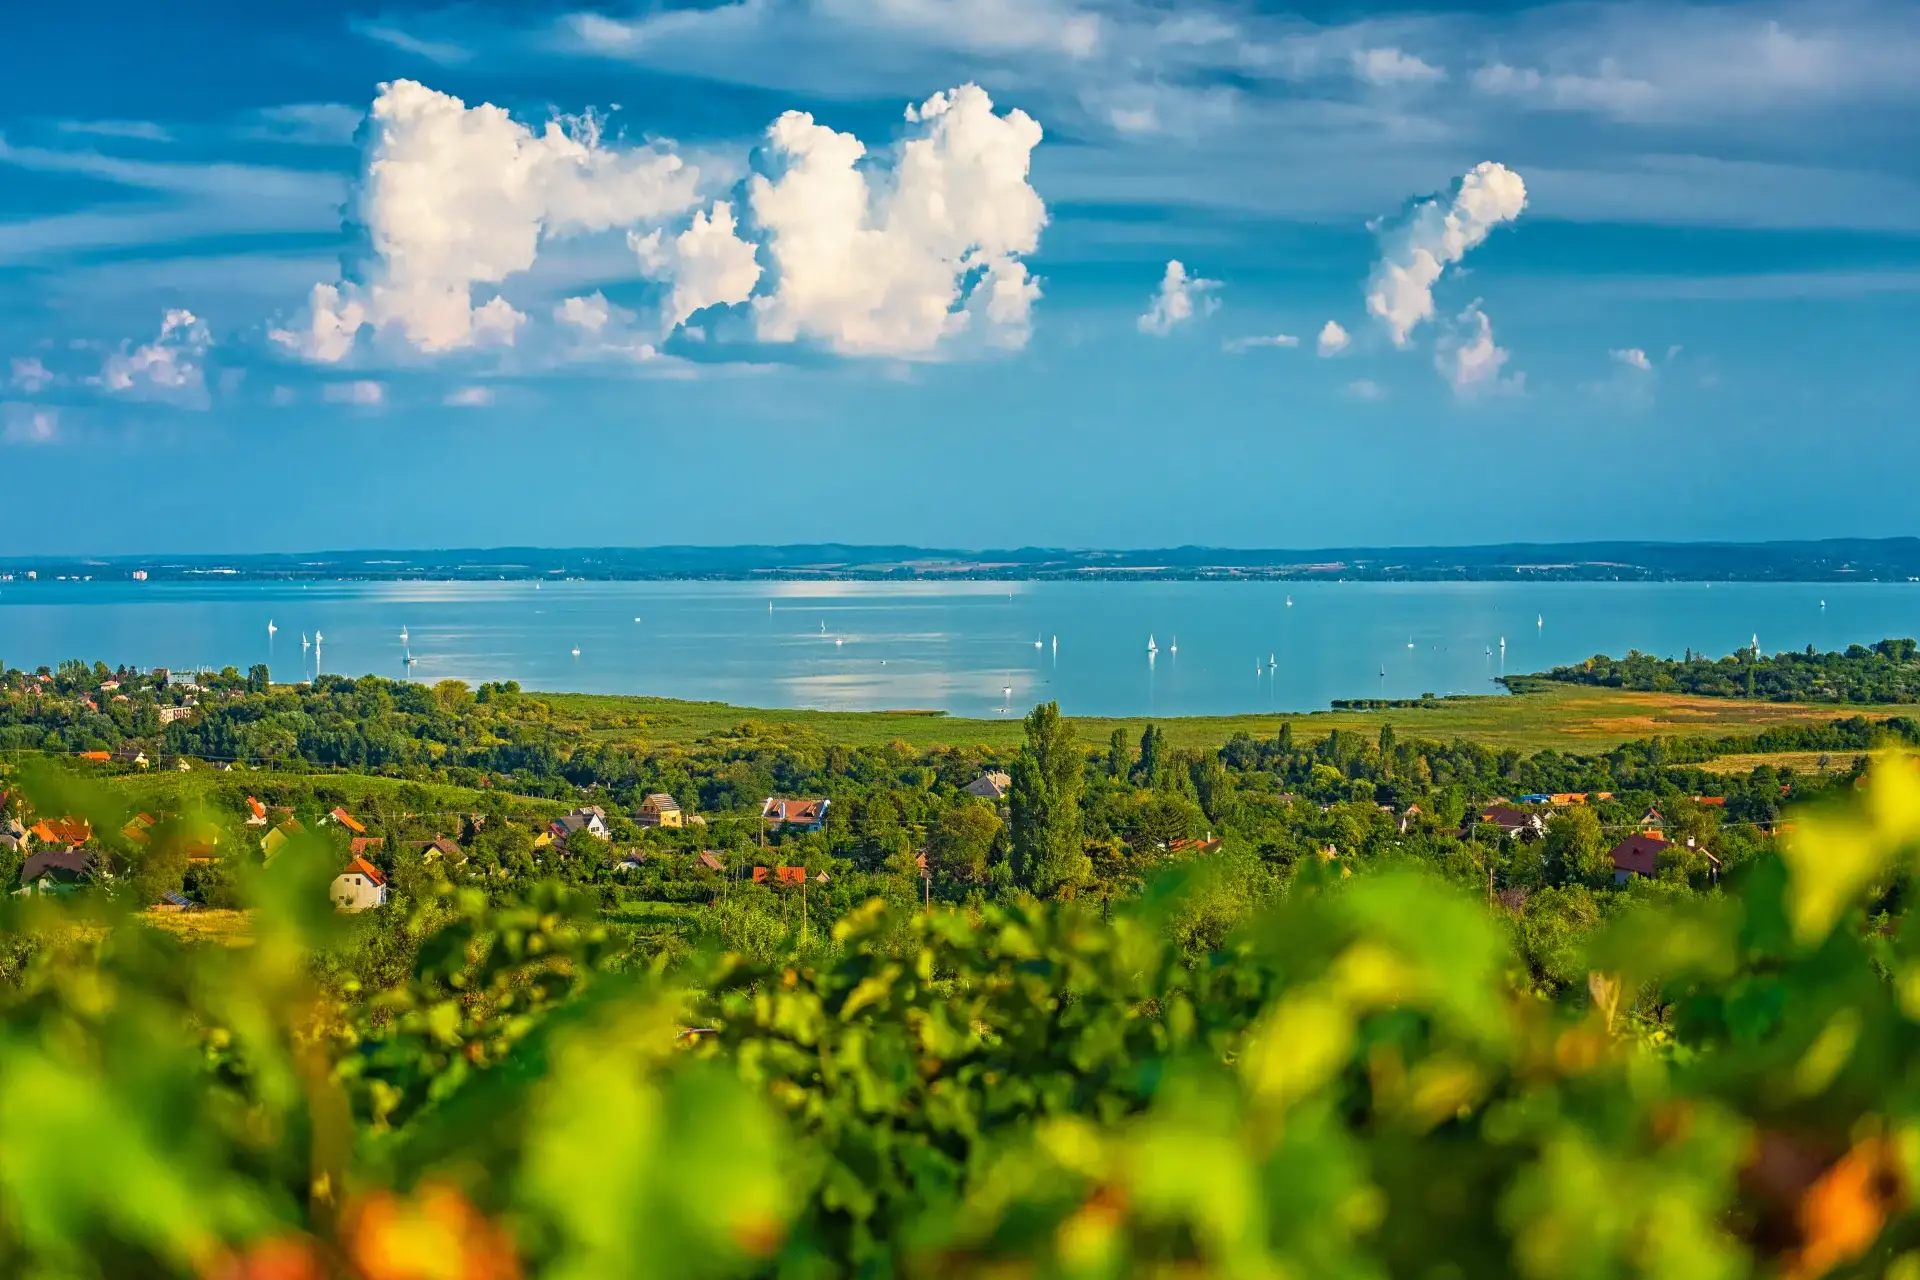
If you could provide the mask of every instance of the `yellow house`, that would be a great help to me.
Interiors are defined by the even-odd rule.
[[[671,795],[663,793],[652,793],[646,797],[639,811],[637,819],[640,826],[673,829],[683,828],[685,818],[681,808]]]

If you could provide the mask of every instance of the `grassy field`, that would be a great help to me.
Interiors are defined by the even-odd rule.
[[[1800,774],[1831,774],[1847,772],[1859,754],[1884,755],[1888,753],[1864,753],[1847,751],[1825,752],[1805,752],[1751,753],[1720,757],[1700,765],[1706,772],[1731,775],[1744,774],[1764,765],[1780,769],[1790,768]]]
[[[1429,708],[1176,718],[1158,721],[1174,746],[1217,747],[1239,731],[1263,738],[1276,734],[1282,721],[1292,720],[1296,735],[1310,740],[1337,728],[1373,731],[1390,721],[1402,735],[1445,740],[1460,737],[1522,750],[1603,751],[1620,742],[1654,736],[1752,733],[1775,724],[1817,722],[1858,714],[1886,715],[1889,708],[1770,703],[1558,685],[1533,694],[1438,700]],[[876,747],[898,739],[916,748],[936,745],[1011,748],[1022,738],[1019,717],[977,721],[921,711],[845,712],[769,710],[651,698],[577,694],[537,694],[552,706],[557,720],[604,741],[691,744],[751,723],[756,737]],[[1104,745],[1116,726],[1137,739],[1147,719],[1072,718],[1078,736],[1089,745]]]

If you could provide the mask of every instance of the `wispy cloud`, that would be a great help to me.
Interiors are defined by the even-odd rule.
[[[1241,354],[1255,349],[1270,348],[1292,349],[1299,346],[1300,340],[1296,335],[1281,334],[1248,336],[1230,339],[1223,343],[1223,350],[1231,354]]]
[[[100,120],[63,120],[57,125],[61,132],[71,134],[162,143],[174,141],[172,133],[162,125],[153,121],[104,119]]]
[[[0,443],[11,445],[44,445],[54,443],[60,436],[60,413],[58,409],[45,406],[17,403],[0,404]]]
[[[1643,372],[1651,372],[1653,365],[1645,351],[1639,348],[1612,349],[1609,354],[1611,359],[1631,369]]]
[[[386,387],[382,382],[370,380],[356,380],[345,382],[329,382],[322,386],[322,399],[328,403],[346,405],[364,409],[377,409],[384,406],[387,400]]]
[[[10,385],[14,388],[34,395],[55,383],[56,377],[39,356],[16,357],[11,360],[11,370]]]
[[[496,397],[493,389],[485,386],[472,385],[456,388],[444,397],[442,403],[449,407],[478,408],[493,405]]]
[[[449,40],[425,38],[413,34],[388,21],[366,21],[357,19],[349,22],[349,29],[361,37],[417,57],[445,66],[455,66],[469,61],[473,56],[472,51],[463,45]]]
[[[303,146],[334,147],[350,145],[366,113],[360,108],[338,103],[300,103],[260,108],[248,114],[236,130],[237,136],[245,139]]]
[[[1372,379],[1358,379],[1348,383],[1345,388],[1348,395],[1362,401],[1378,401],[1386,398],[1386,390]]]
[[[1356,49],[1351,56],[1355,74],[1362,80],[1378,85],[1413,84],[1430,84],[1446,80],[1446,70],[1392,47]]]

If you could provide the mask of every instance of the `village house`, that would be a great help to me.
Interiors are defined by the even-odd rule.
[[[1545,836],[1545,819],[1541,813],[1504,804],[1492,804],[1483,807],[1475,813],[1470,813],[1462,829],[1462,839],[1470,836],[1474,827],[1485,824],[1498,827],[1503,838],[1517,840],[1523,843],[1531,843]]]
[[[194,710],[193,706],[162,706],[157,709],[159,723],[163,726],[189,719],[192,715]]]
[[[350,855],[357,857],[372,852],[384,850],[385,844],[384,837],[357,836],[350,839],[349,844]]]
[[[1679,846],[1656,833],[1637,832],[1628,836],[1616,845],[1611,852],[1615,885],[1624,885],[1636,875],[1650,879],[1657,878],[1659,859],[1662,853]],[[1695,847],[1690,838],[1685,847],[1704,858],[1716,875],[1720,866],[1718,858],[1706,850]]]
[[[84,751],[79,753],[78,759],[92,763],[109,763],[113,758],[112,753],[104,751]]]
[[[604,841],[610,840],[611,834],[606,822],[604,811],[598,806],[577,809],[552,821],[546,829],[545,835],[549,843],[563,845],[577,832],[584,831],[595,838]]]
[[[664,793],[651,793],[645,797],[637,816],[637,823],[643,827],[669,829],[681,829],[684,824],[684,815],[679,805],[671,795]]]
[[[985,771],[964,789],[966,794],[995,801],[1003,800],[1010,790],[1011,780],[1007,773],[1000,771]]]
[[[0,818],[0,849],[23,855],[30,852],[33,838],[27,827],[16,818]]]
[[[366,827],[343,808],[337,806],[321,819],[322,823],[330,823],[341,826],[356,836],[364,836],[367,832]]]
[[[144,752],[137,745],[128,744],[115,751],[112,755],[112,759],[116,762],[140,769],[146,769],[150,764]]]
[[[385,874],[363,857],[356,856],[332,882],[329,895],[334,907],[339,911],[356,912],[380,907],[387,902],[387,880]]]
[[[85,819],[67,816],[53,819],[44,819],[29,829],[33,840],[41,844],[65,849],[85,845],[92,837],[92,827]]]
[[[424,860],[432,861],[443,859],[451,865],[462,865],[468,860],[465,852],[456,841],[442,835],[430,841],[421,842],[418,846]]]
[[[270,859],[274,856],[294,837],[304,834],[304,828],[295,818],[289,817],[266,834],[261,843],[264,856]]]
[[[769,797],[763,803],[762,820],[775,826],[807,833],[816,833],[822,830],[830,801],[826,799],[792,799]]]
[[[724,864],[716,854],[710,851],[702,851],[698,856],[698,862],[709,870],[717,872],[725,871]]]
[[[155,820],[151,815],[141,812],[127,822],[122,829],[122,834],[131,842],[144,844],[149,840],[151,831],[155,824]]]
[[[245,826],[267,826],[267,807],[253,796],[247,796],[246,801],[248,815],[245,820]]]
[[[70,892],[89,882],[109,883],[127,871],[129,865],[118,857],[96,851],[76,848],[43,850],[27,859],[20,872],[18,893],[25,895],[41,895]]]

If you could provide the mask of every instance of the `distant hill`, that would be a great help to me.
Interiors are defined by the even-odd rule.
[[[1009,579],[1367,580],[1880,581],[1920,580],[1920,537],[1753,543],[1602,542],[1441,547],[1340,548],[1265,550],[1195,547],[1137,550],[1027,548],[973,551],[902,546],[807,545],[556,549],[528,548],[329,552],[233,556],[13,557],[0,559],[0,576],[123,578],[142,570],[150,580],[655,579],[828,579],[873,580]]]

